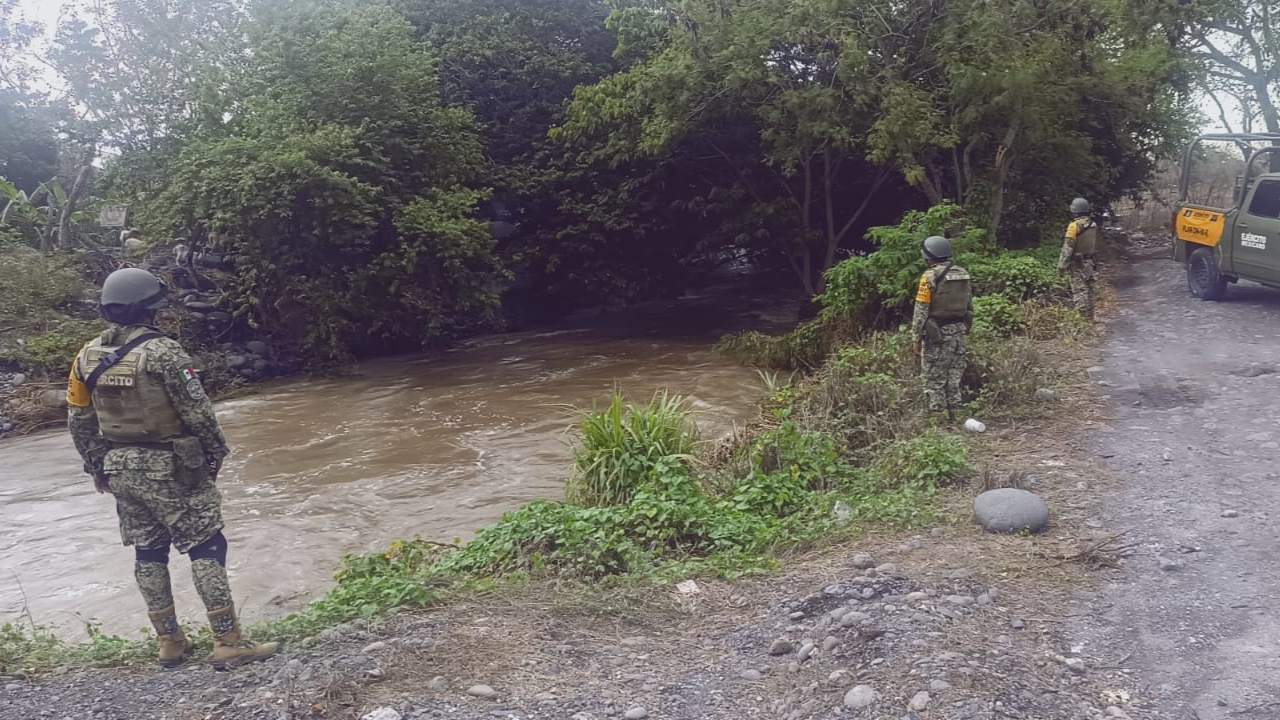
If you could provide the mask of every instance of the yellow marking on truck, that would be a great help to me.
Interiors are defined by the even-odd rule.
[[[1212,247],[1216,247],[1221,241],[1225,227],[1225,216],[1222,212],[1192,208],[1185,208],[1179,211],[1176,227],[1177,238],[1185,242]]]

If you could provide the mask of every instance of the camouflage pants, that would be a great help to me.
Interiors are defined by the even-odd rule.
[[[1080,258],[1072,261],[1068,268],[1068,276],[1072,294],[1073,307],[1087,318],[1093,318],[1096,298],[1096,267],[1093,258]]]
[[[962,323],[953,323],[940,327],[940,338],[931,339],[926,335],[922,354],[921,369],[924,391],[929,410],[939,412],[956,409],[962,404],[961,393],[961,382],[966,363],[966,347],[967,327]]]
[[[157,548],[172,545],[184,553],[213,536],[223,527],[220,493],[209,477],[200,477],[184,480],[177,474],[172,452],[139,447],[120,447],[110,451],[104,459],[104,471],[110,479],[110,489],[115,498],[123,543],[141,548]]]

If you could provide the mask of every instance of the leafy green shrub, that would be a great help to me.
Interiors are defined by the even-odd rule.
[[[106,325],[100,321],[66,319],[58,323],[54,329],[25,339],[23,345],[13,351],[0,351],[0,360],[12,361],[27,369],[34,370],[53,376],[64,377],[71,365],[73,358],[83,345],[100,333]]]
[[[908,308],[920,276],[926,267],[920,251],[920,242],[929,235],[947,235],[951,240],[954,254],[991,254],[996,252],[985,231],[969,225],[960,206],[944,202],[923,212],[909,211],[898,225],[872,228],[868,236],[879,248],[868,255],[850,258],[832,267],[826,274],[826,290],[818,297],[826,317],[855,318],[865,325],[878,326],[893,324]]]
[[[1003,295],[990,295],[973,299],[973,323],[972,334],[976,337],[990,337],[994,338],[1009,337],[1021,331],[1024,326],[1024,317],[1020,306]]]
[[[770,335],[756,331],[749,331],[726,336],[718,342],[715,350],[745,365],[782,370],[807,370],[819,367],[826,358],[842,330],[842,325],[820,318],[802,324],[792,331],[781,335]]]
[[[692,457],[698,438],[697,430],[690,420],[686,400],[662,393],[655,396],[648,405],[637,407],[626,405],[621,393],[615,391],[605,410],[588,413],[580,425],[581,445],[575,452],[575,474],[566,487],[566,497],[570,502],[591,506],[619,505],[627,503],[640,485],[651,478],[653,471],[662,463],[685,466]]]
[[[999,295],[1013,302],[1020,302],[1033,298],[1051,296],[1065,285],[1053,266],[1027,254],[1007,253],[994,256],[967,254],[957,258],[958,262],[969,271],[973,280],[975,295]]]
[[[28,328],[37,328],[70,312],[76,302],[82,299],[88,290],[88,284],[76,269],[70,256],[42,253],[26,247],[11,247],[0,250],[0,326],[21,325]]]
[[[912,485],[928,487],[936,487],[959,480],[971,471],[967,459],[967,449],[961,437],[936,430],[929,430],[916,437],[893,443],[877,455],[871,470],[880,481],[891,486]]]

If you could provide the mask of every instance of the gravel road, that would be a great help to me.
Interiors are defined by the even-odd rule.
[[[1109,404],[1109,422],[1092,444],[1119,481],[1100,503],[1105,524],[1137,545],[1118,581],[1110,583],[1079,614],[1068,634],[1095,654],[1130,658],[1126,661],[1146,687],[1140,701],[1152,717],[1206,720],[1280,717],[1280,620],[1273,602],[1280,588],[1280,462],[1280,291],[1244,283],[1231,287],[1224,302],[1205,302],[1189,296],[1181,267],[1161,258],[1146,258],[1130,264],[1115,280],[1119,305],[1112,316],[1100,366],[1089,370]]]

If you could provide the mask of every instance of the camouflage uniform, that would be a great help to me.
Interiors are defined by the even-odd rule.
[[[921,276],[918,287],[911,330],[912,338],[922,343],[921,372],[924,391],[930,412],[950,412],[962,405],[961,383],[966,364],[966,341],[971,319],[971,304],[968,272],[960,266],[950,264],[931,268]],[[945,318],[931,317],[942,284],[949,284],[945,292],[958,294],[948,299],[948,304],[954,306]],[[962,314],[957,312],[957,308],[964,307]]]
[[[1074,219],[1067,227],[1058,266],[1059,272],[1066,273],[1071,287],[1073,306],[1086,317],[1093,319],[1096,299],[1096,272],[1095,257],[1098,247],[1099,229],[1088,216]]]
[[[84,382],[94,368],[86,367],[88,355],[99,348],[115,348],[154,328],[113,326],[84,348],[73,363],[68,389],[69,427],[74,443],[100,490],[109,490],[115,499],[123,544],[146,550],[173,547],[184,553],[216,536],[223,527],[220,495],[214,483],[214,470],[229,451],[213,411],[190,358],[176,341],[163,337],[143,343],[136,372],[149,375],[138,380],[162,389],[168,405],[144,408],[147,415],[176,414],[182,435],[174,437],[156,437],[152,443],[113,439],[101,423],[97,407],[113,389],[101,381],[92,394]],[[150,612],[157,613],[174,607],[167,563],[138,559],[134,576]],[[231,606],[231,594],[225,568],[215,560],[197,559],[191,564],[196,587],[209,612]],[[126,395],[126,401],[139,395]]]

